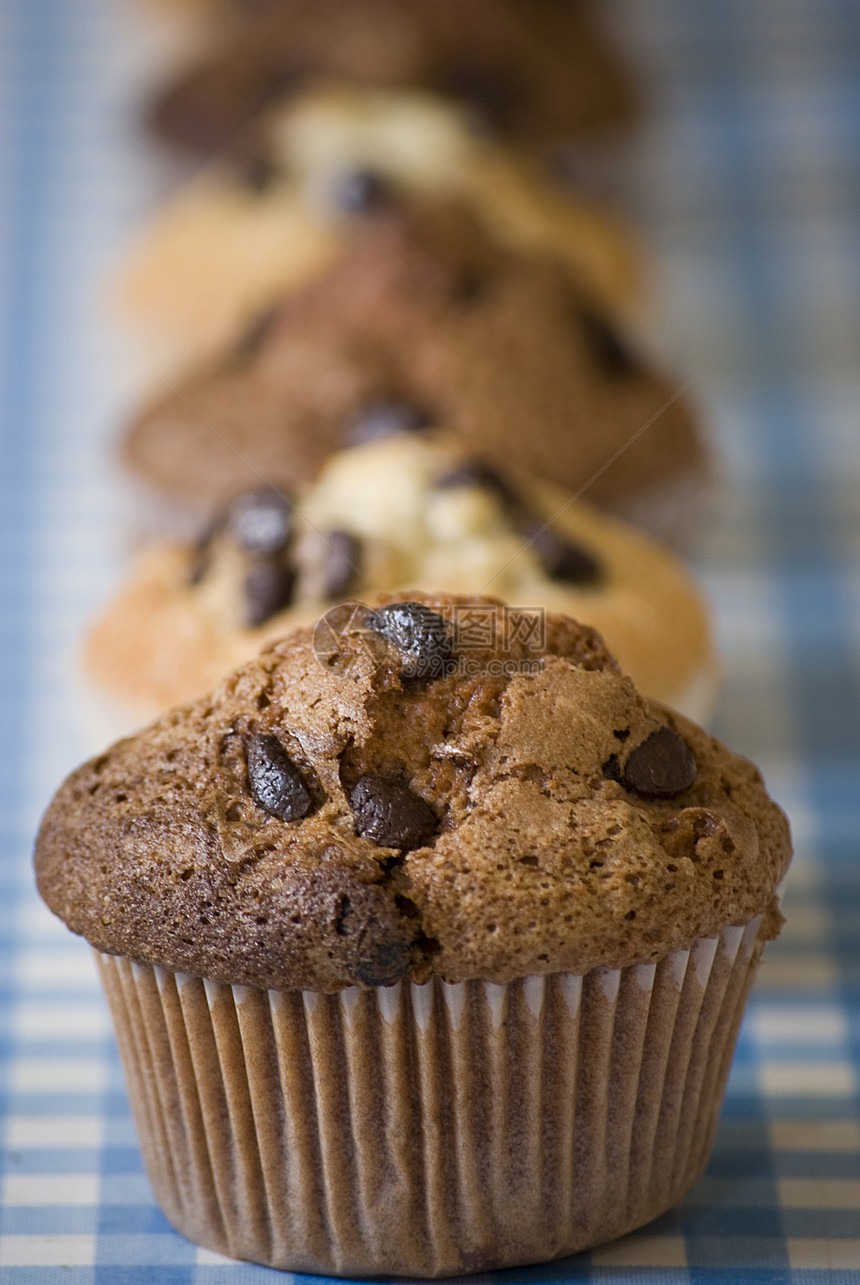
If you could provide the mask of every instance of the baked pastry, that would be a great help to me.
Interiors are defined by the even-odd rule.
[[[261,488],[236,498],[199,543],[161,542],[147,549],[118,593],[91,628],[84,654],[86,671],[103,713],[112,713],[108,734],[126,733],[171,706],[197,697],[291,626],[317,618],[340,600],[431,583],[448,592],[479,592],[488,588],[513,601],[564,612],[595,626],[642,691],[704,722],[709,713],[716,685],[716,670],[707,612],[700,591],[675,557],[648,537],[548,485],[506,475],[466,457],[448,438],[431,433],[390,436],[333,455],[294,509],[274,488]]]
[[[449,1275],[553,1258],[621,1234],[665,1210],[692,1184],[706,1162],[746,994],[765,942],[779,929],[778,890],[791,854],[787,824],[754,767],[679,716],[639,698],[594,631],[560,615],[537,616],[485,600],[413,595],[288,635],[206,695],[83,765],[63,784],[42,822],[34,854],[39,890],[52,910],[95,947],[111,1004],[148,1171],[165,1213],[185,1234],[218,1251],[293,1270],[359,1275]]]
[[[210,153],[235,143],[266,108],[318,80],[385,88],[418,88],[445,95],[469,107],[477,126],[543,149],[628,123],[633,113],[630,81],[585,11],[551,0],[368,0],[357,6],[349,0],[281,0],[266,12],[232,24],[219,43],[164,88],[151,113],[152,128],[167,141],[198,153]]]
[[[597,309],[622,310],[637,293],[636,254],[620,221],[598,203],[581,198],[487,136],[472,129],[462,108],[428,93],[329,86],[301,94],[264,118],[251,148],[217,159],[168,202],[140,236],[122,268],[115,290],[120,308],[182,360],[222,346],[282,294],[298,288],[328,268],[348,237],[402,193],[451,196],[463,200],[501,243],[551,249],[570,269],[576,283]]]
[[[353,238],[332,269],[263,317],[220,358],[183,377],[133,422],[125,442],[126,460],[138,474],[188,503],[216,504],[267,475],[292,491],[315,478],[329,453],[392,428],[419,430],[425,421],[455,432],[471,452],[491,463],[533,473],[621,513],[669,489],[701,484],[705,469],[704,449],[690,408],[676,386],[653,372],[613,324],[573,284],[554,258],[500,246],[460,206],[422,204],[420,208],[398,206],[381,213]]]

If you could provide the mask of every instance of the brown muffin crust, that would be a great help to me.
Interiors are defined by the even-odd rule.
[[[179,378],[177,389],[146,409],[129,429],[124,452],[131,467],[161,488],[190,500],[216,503],[259,482],[260,472],[291,490],[315,478],[328,454],[356,441],[356,420],[369,405],[392,402],[413,407],[426,424],[455,431],[477,457],[543,477],[575,492],[588,483],[587,499],[609,506],[704,469],[704,454],[690,408],[671,383],[649,370],[607,318],[597,314],[553,258],[494,245],[471,215],[457,206],[434,204],[383,209],[351,243],[329,274],[287,299],[260,330],[204,369]]]
[[[448,623],[441,667],[418,674],[402,636],[366,628],[367,615],[338,616],[337,642],[310,627],[288,635],[224,682],[212,696],[181,708],[76,770],[61,788],[43,820],[34,854],[39,890],[51,909],[100,950],[236,984],[326,991],[439,975],[450,982],[480,977],[501,984],[519,976],[646,962],[764,912],[779,925],[773,894],[791,856],[788,827],[753,766],[680,717],[640,699],[594,631],[563,616],[547,615],[543,640],[510,622],[534,623],[534,617],[495,612],[496,640],[463,633],[464,611],[486,610],[494,601],[411,595],[397,599],[420,603]],[[283,756],[300,789],[287,791],[295,819],[283,820]],[[654,751],[654,735],[669,743],[669,767]],[[414,838],[382,846],[397,825]],[[395,793],[410,797],[406,829]]]
[[[235,141],[268,105],[319,79],[382,87],[421,87],[444,93],[474,108],[477,125],[532,144],[555,144],[628,122],[634,111],[629,79],[586,15],[556,0],[366,0],[359,7],[349,0],[280,0],[265,11],[234,22],[211,51],[164,88],[149,114],[153,129],[169,142],[197,152],[211,152]]]

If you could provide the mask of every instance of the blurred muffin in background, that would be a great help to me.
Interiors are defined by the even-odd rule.
[[[597,628],[643,692],[702,720],[707,717],[717,681],[707,611],[693,580],[670,553],[649,538],[550,485],[496,470],[468,456],[450,434],[394,435],[334,454],[294,508],[275,488],[261,486],[232,500],[197,544],[159,543],[145,551],[120,591],[95,624],[85,645],[84,664],[102,709],[111,715],[100,740],[131,730],[171,706],[197,697],[291,626],[316,619],[341,600],[430,584],[450,593],[495,593],[529,607],[563,611]]]
[[[424,0],[362,0],[281,0],[264,11],[233,23],[198,60],[163,89],[151,112],[151,126],[165,140],[201,155],[228,146],[272,104],[321,79],[373,87],[421,88],[445,95],[469,108],[478,129],[492,131],[543,152],[628,123],[634,111],[629,78],[583,10],[552,0]]]
[[[789,827],[754,767],[680,715],[642,697],[593,629],[561,614],[538,615],[495,599],[414,593],[359,606],[339,630],[294,629],[203,696],[80,766],[58,791],[40,826],[34,857],[38,889],[51,910],[95,948],[116,1028],[147,1171],[166,1216],[184,1233],[212,1250],[295,1271],[358,1276],[445,1277],[559,1257],[625,1233],[662,1213],[692,1185],[707,1163],[744,1004],[765,944],[780,931],[779,897],[791,854]]]
[[[631,511],[661,534],[673,531],[690,491],[700,487],[707,471],[705,452],[693,412],[673,383],[654,373],[590,296],[576,287],[556,257],[513,249],[493,241],[474,217],[460,207],[422,202],[420,209],[393,205],[355,234],[330,270],[284,301],[216,359],[177,378],[169,394],[147,407],[131,425],[124,442],[125,459],[137,475],[189,506],[208,508],[257,483],[260,471],[293,491],[316,478],[329,453],[389,432],[421,429],[429,424],[455,432],[469,451],[487,462],[542,477],[623,515]]]
[[[119,273],[115,292],[122,311],[162,344],[166,355],[182,361],[225,343],[280,294],[296,289],[328,267],[348,238],[402,197],[448,196],[462,201],[502,244],[552,250],[596,308],[625,310],[637,294],[638,263],[631,237],[618,218],[597,202],[582,198],[485,133],[475,132],[464,109],[426,92],[363,89],[330,85],[300,94],[266,115],[247,144],[216,160],[165,205],[141,233]]]

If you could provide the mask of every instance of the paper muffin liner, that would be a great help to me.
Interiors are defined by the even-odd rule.
[[[189,1238],[221,1253],[281,1268],[327,1274],[440,1276],[549,1260],[621,1235],[664,1211],[691,1186],[707,1162],[744,1005],[762,949],[761,917],[648,965],[522,978],[509,984],[432,982],[328,995],[230,986],[107,955],[96,955],[114,1019],[147,1171],[164,1214]]]

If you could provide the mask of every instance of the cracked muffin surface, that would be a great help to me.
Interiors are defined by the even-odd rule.
[[[791,856],[787,823],[754,768],[687,720],[639,697],[594,631],[564,616],[517,611],[495,600],[409,594],[369,607],[343,605],[316,626],[293,631],[223,682],[213,695],[178,709],[79,768],[62,786],[43,820],[34,856],[40,892],[52,910],[99,950],[239,985],[333,992],[350,985],[379,986],[404,978],[506,982],[520,976],[646,962],[764,912],[773,936],[780,922],[774,893]]]

